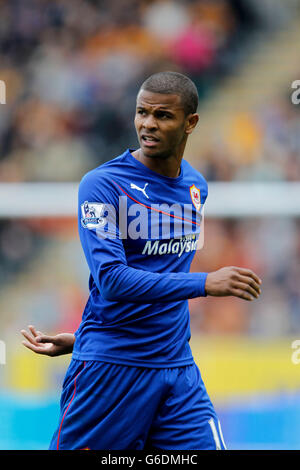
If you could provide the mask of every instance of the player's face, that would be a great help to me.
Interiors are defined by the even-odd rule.
[[[176,155],[180,156],[180,152],[183,152],[185,144],[190,128],[190,117],[185,115],[180,95],[155,93],[141,89],[137,97],[137,103],[135,119],[135,126],[141,149],[145,156],[155,158],[162,158],[166,159],[172,155]]]

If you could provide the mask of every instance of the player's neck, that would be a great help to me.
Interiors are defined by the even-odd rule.
[[[140,148],[132,153],[135,158],[148,168],[153,171],[164,176],[176,178],[180,175],[180,171],[181,163],[183,156],[172,155],[167,158],[161,158],[157,157],[153,158],[145,156]]]

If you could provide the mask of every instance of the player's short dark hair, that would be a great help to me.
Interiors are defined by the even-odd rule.
[[[193,81],[186,76],[177,72],[167,71],[153,74],[147,79],[143,83],[140,88],[140,90],[150,91],[150,92],[166,94],[175,94],[180,96],[186,115],[197,112],[199,98],[197,89]]]

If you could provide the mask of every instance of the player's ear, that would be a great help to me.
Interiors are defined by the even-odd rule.
[[[186,134],[191,134],[196,126],[199,120],[199,114],[197,113],[192,113],[194,114],[189,114],[186,119],[186,128],[185,130]]]

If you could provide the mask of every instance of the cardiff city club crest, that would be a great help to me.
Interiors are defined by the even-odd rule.
[[[90,203],[86,200],[81,206],[82,215],[81,222],[83,227],[88,229],[102,227],[106,222],[103,216],[105,204],[101,203]]]
[[[190,186],[190,193],[192,201],[197,211],[200,211],[201,205],[200,189],[198,188],[193,184],[194,185]]]

